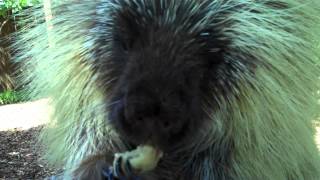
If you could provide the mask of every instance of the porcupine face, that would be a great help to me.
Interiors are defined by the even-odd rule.
[[[112,69],[111,75],[117,79],[112,82],[112,90],[110,112],[110,121],[124,138],[135,145],[150,143],[164,150],[184,142],[195,134],[208,117],[202,106],[212,95],[210,88],[217,68],[223,61],[223,48],[227,43],[218,40],[219,32],[213,27],[205,27],[196,29],[191,25],[205,18],[207,12],[203,10],[190,16],[189,11],[196,4],[182,3],[167,1],[161,5],[156,1],[147,1],[138,8],[120,1],[122,8],[114,12],[113,20],[112,37],[113,41],[111,65]],[[181,8],[172,11],[172,4]]]

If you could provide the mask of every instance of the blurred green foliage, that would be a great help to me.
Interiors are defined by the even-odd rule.
[[[2,105],[16,103],[23,101],[23,94],[22,92],[12,91],[6,91],[1,93],[0,94],[0,105]]]
[[[13,13],[15,13],[19,11],[23,8],[25,7],[32,6],[42,1],[40,0],[0,0],[0,16],[4,17],[8,16],[8,12],[11,11]]]

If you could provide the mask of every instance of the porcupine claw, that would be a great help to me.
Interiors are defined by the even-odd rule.
[[[163,154],[162,151],[159,150],[153,147],[146,145],[142,145],[144,146],[138,146],[135,150],[122,153],[117,153],[116,152],[114,162],[113,160],[114,173],[116,177],[120,177],[124,176],[126,177],[130,177],[134,174],[141,173],[153,170],[157,165],[159,161]]]

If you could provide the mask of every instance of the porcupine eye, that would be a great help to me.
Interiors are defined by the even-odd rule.
[[[208,30],[207,30],[199,33],[199,37],[200,43],[203,43],[205,52],[208,53],[212,54],[219,53],[221,50],[222,52],[222,47],[226,42],[219,40],[218,39],[218,35],[216,35],[212,32]]]
[[[126,53],[131,49],[132,49],[134,40],[132,38],[124,37],[118,37],[114,39],[114,41],[116,45],[117,48],[120,48],[118,49]],[[122,35],[117,35],[120,36]]]
[[[124,37],[126,38],[122,38],[120,41],[120,46],[121,46],[123,51],[127,52],[133,48],[134,42],[135,40],[133,38],[129,37]]]
[[[219,33],[212,32],[211,30],[204,30],[198,34],[198,40],[201,47],[200,52],[199,50],[199,55],[204,58],[205,63],[203,63],[207,66],[204,68],[211,70],[213,73],[212,69],[216,69],[224,60],[223,55],[224,50],[228,44],[229,44],[227,40],[223,40],[223,39]]]
[[[211,33],[208,31],[204,31],[199,34],[200,38],[207,39],[208,39],[208,36],[209,38]]]

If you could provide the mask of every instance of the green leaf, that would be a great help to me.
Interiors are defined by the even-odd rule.
[[[8,10],[12,10],[13,13],[15,13],[21,10],[25,7],[32,6],[41,2],[43,0],[3,0],[1,1],[0,2],[0,16],[5,17],[6,17],[6,13]]]

